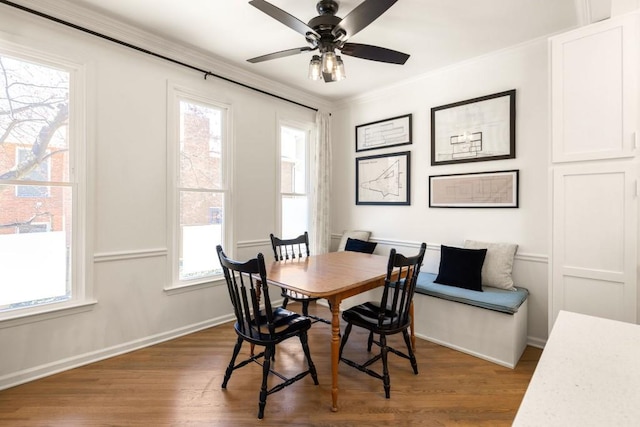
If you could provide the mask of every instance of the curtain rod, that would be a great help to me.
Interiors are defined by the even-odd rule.
[[[237,81],[186,63],[154,52],[109,36],[52,16],[18,4],[5,0],[0,0],[1,3],[38,16],[106,40],[169,62],[197,71],[204,74],[205,81],[209,75],[214,77],[281,100],[312,110],[317,112],[318,108],[311,107],[289,99]]]

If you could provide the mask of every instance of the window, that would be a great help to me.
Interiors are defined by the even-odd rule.
[[[83,145],[75,136],[82,134],[80,120],[75,108],[81,104],[81,71],[79,67],[10,45],[0,45],[0,319],[38,313],[81,305],[85,299],[84,263],[80,261],[82,244],[77,244],[80,226],[83,209],[79,209],[84,187],[80,178],[84,170],[80,152]]]
[[[228,184],[226,164],[229,162],[226,148],[227,134],[228,107],[181,89],[173,88],[173,102],[171,115],[176,123],[172,151],[174,160],[170,162],[171,174],[175,178],[169,203],[173,239],[172,252],[173,287],[179,287],[211,281],[222,274],[215,247],[219,244],[226,248],[229,240],[228,201]]]
[[[280,189],[281,237],[286,238],[293,238],[308,230],[309,225],[308,192],[308,166],[309,130],[282,124],[280,128]]]

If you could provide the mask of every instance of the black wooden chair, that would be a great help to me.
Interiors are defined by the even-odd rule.
[[[226,257],[221,246],[217,245],[217,250],[236,318],[235,329],[238,338],[234,348],[232,357],[225,373],[222,388],[226,388],[233,371],[253,362],[263,366],[263,376],[259,399],[258,418],[263,419],[267,396],[278,391],[310,374],[315,384],[318,384],[317,374],[309,350],[307,333],[311,326],[311,320],[298,314],[282,308],[272,309],[269,296],[264,257],[260,252],[255,258],[245,262],[234,261]],[[292,337],[299,337],[309,368],[290,379],[272,369],[271,364],[277,344]],[[236,364],[236,360],[244,341],[266,348],[262,352]],[[271,372],[283,381],[271,388],[267,389],[268,377]],[[260,308],[261,301],[265,309]],[[260,294],[257,288],[261,288]]]
[[[291,260],[310,256],[308,234],[305,230],[305,233],[293,239],[281,239],[270,234],[271,243],[276,262],[280,261]],[[319,321],[328,324],[332,323],[328,320],[308,313],[309,303],[315,301],[321,298],[310,297],[281,287],[281,295],[283,298],[282,308],[286,308],[290,299],[302,303],[302,311],[303,315],[312,319],[314,323]]]
[[[406,257],[391,249],[382,297],[380,302],[368,302],[351,308],[343,312],[342,316],[347,324],[341,343],[339,353],[340,360],[370,375],[383,381],[386,398],[390,398],[390,378],[388,368],[387,357],[389,352],[410,360],[414,373],[418,374],[417,362],[411,344],[408,329],[411,323],[410,310],[415,290],[417,278],[422,264],[426,249],[426,244],[422,243],[418,254],[411,257]],[[368,349],[370,353],[373,343],[380,347],[381,352],[362,364],[343,357],[343,350],[354,325],[369,330]],[[408,355],[387,345],[387,336],[402,332],[406,345]],[[382,358],[382,374],[368,368],[369,366]],[[374,335],[379,335],[379,341],[374,341]]]

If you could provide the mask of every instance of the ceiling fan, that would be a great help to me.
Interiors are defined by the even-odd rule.
[[[313,55],[309,69],[309,78],[316,80],[324,79],[325,83],[341,80],[345,77],[344,64],[340,56],[335,54],[337,50],[342,54],[363,59],[402,65],[407,61],[410,55],[386,48],[364,44],[346,42],[347,40],[370,24],[392,6],[398,0],[365,0],[343,18],[336,16],[339,6],[336,0],[319,0],[315,8],[319,15],[311,19],[307,24],[279,8],[264,0],[250,0],[250,4],[283,24],[305,36],[308,46],[290,49],[272,53],[248,59],[251,64],[312,51],[319,51],[319,55]]]

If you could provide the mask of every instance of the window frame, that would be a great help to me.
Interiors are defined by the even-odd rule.
[[[311,161],[312,151],[315,147],[313,137],[314,123],[282,118],[278,120],[277,133],[276,156],[276,190],[278,195],[277,208],[277,225],[275,228],[279,236],[285,238],[298,236],[283,236],[283,230],[282,226],[283,216],[283,197],[288,196],[305,196],[307,199],[307,229],[300,232],[308,231],[312,239],[311,222],[312,191],[311,178],[313,176],[313,166]],[[305,193],[282,193],[282,128],[284,127],[290,128],[305,132],[306,136],[305,151]]]
[[[88,226],[88,211],[92,201],[87,191],[93,181],[91,162],[92,142],[89,138],[87,114],[87,69],[86,65],[49,52],[27,46],[28,40],[19,40],[15,43],[0,39],[0,54],[20,61],[29,62],[42,66],[69,72],[69,115],[67,127],[69,158],[69,180],[65,182],[43,182],[44,186],[70,188],[72,195],[71,247],[69,275],[71,296],[67,301],[52,302],[0,312],[0,327],[10,327],[88,311],[96,304],[93,294],[93,260],[91,252],[93,245],[93,234]],[[34,182],[21,180],[6,180],[5,184],[18,186]]]
[[[218,101],[215,97],[201,91],[177,84],[168,81],[167,149],[167,207],[168,265],[169,277],[164,289],[168,292],[195,289],[205,286],[211,286],[224,280],[223,273],[186,280],[180,280],[179,275],[180,249],[180,191],[195,189],[179,187],[180,173],[181,133],[180,102],[186,101],[223,110],[224,117],[222,121],[222,140],[220,144],[220,154],[210,150],[211,157],[219,157],[221,162],[221,189],[206,190],[206,192],[223,194],[223,221],[222,238],[223,246],[228,254],[232,254],[231,245],[233,238],[233,221],[231,199],[232,177],[231,173],[232,151],[232,110],[231,105]]]

